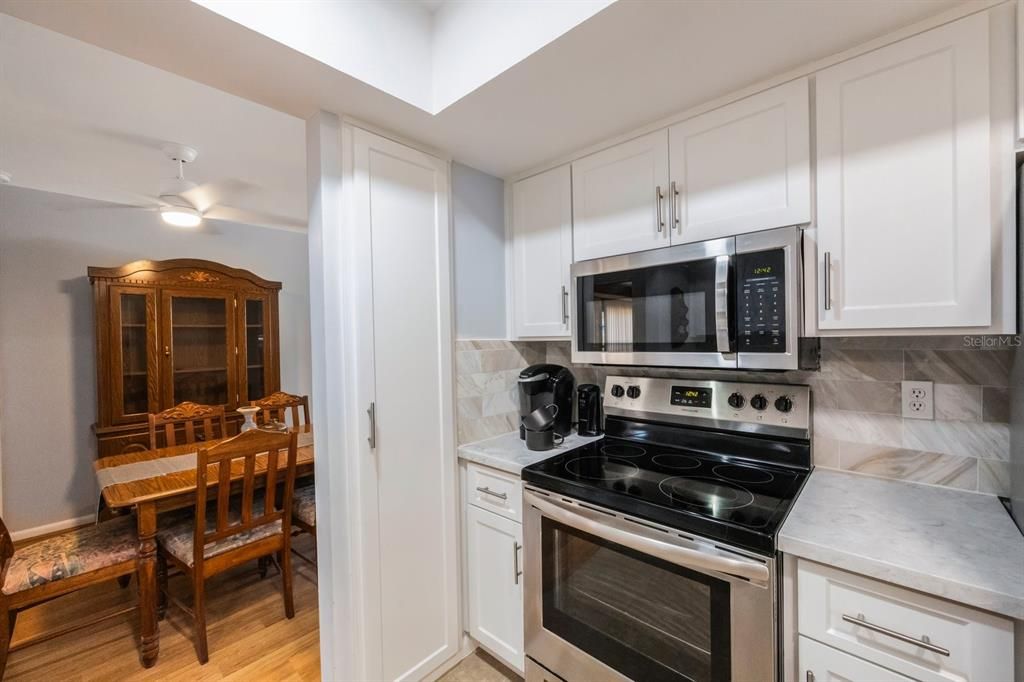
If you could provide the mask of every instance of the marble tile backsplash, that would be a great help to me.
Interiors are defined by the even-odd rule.
[[[817,372],[758,373],[571,365],[569,342],[459,341],[457,346],[459,443],[472,442],[516,429],[518,418],[516,376],[525,365],[546,361],[571,367],[578,382],[603,384],[607,374],[726,379],[808,384],[813,388],[814,449],[815,465],[869,475],[913,481],[992,494],[1009,494],[1009,380],[1014,350],[997,342],[974,347],[958,337],[909,337],[823,338],[821,369]],[[902,419],[900,385],[902,380],[927,380],[935,382],[935,420]]]

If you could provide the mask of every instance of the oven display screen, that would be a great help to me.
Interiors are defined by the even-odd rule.
[[[703,388],[683,386],[673,386],[671,390],[671,399],[670,401],[672,405],[693,407],[710,408],[712,403],[712,389],[708,388]]]

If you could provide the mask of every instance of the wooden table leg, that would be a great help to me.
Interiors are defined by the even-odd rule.
[[[137,506],[138,536],[139,541],[138,564],[139,604],[141,632],[141,640],[140,644],[142,663],[144,667],[152,667],[156,662],[159,651],[159,628],[157,614],[159,588],[157,584],[156,531],[156,509],[154,503],[142,503]]]

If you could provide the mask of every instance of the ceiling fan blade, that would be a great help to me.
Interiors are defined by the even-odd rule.
[[[292,229],[306,229],[306,222],[291,217],[273,214],[272,213],[235,208],[230,206],[218,205],[204,213],[204,218],[271,227],[280,227]]]
[[[217,205],[237,199],[259,188],[257,185],[236,179],[227,179],[219,181],[207,182],[179,194],[188,201],[199,211],[205,212]]]

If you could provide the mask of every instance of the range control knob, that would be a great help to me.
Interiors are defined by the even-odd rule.
[[[625,392],[621,385],[614,385],[611,389],[611,395],[614,397],[619,398],[623,396]]]
[[[733,392],[728,398],[727,401],[730,406],[735,409],[739,409],[743,407],[745,403],[745,399],[743,395],[737,392]]]
[[[781,396],[775,400],[774,404],[776,409],[781,412],[786,413],[792,409],[793,405],[792,401],[789,397],[785,396]]]
[[[760,394],[756,394],[750,399],[750,403],[753,408],[759,411],[763,411],[767,408],[768,402],[764,396]]]
[[[626,392],[627,397],[631,399],[635,399],[639,397],[641,393],[641,389],[637,386],[630,386]]]

